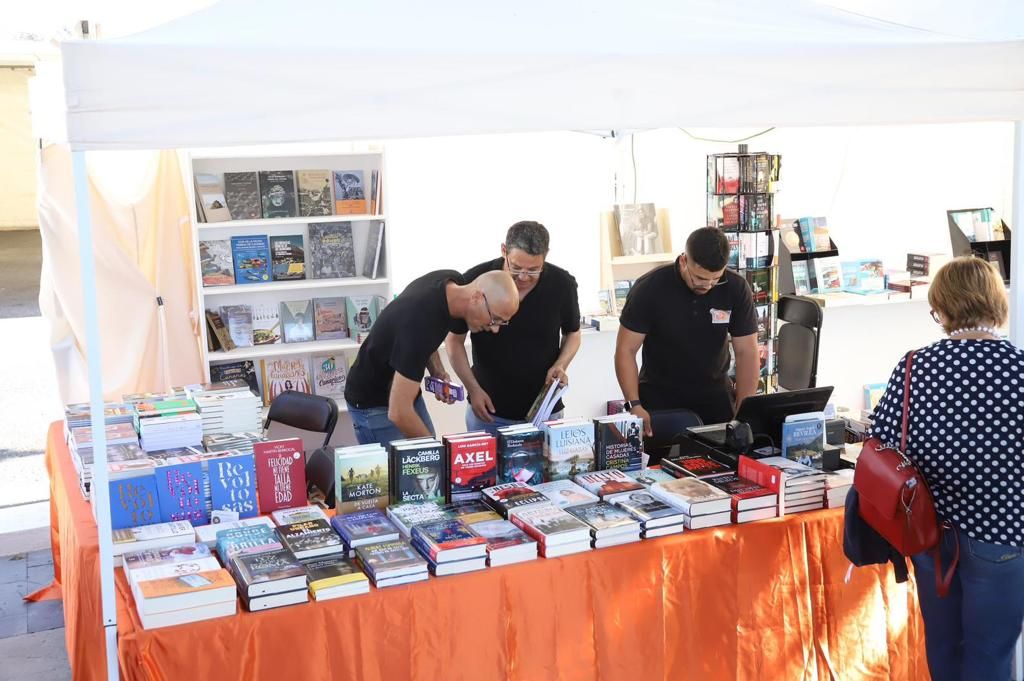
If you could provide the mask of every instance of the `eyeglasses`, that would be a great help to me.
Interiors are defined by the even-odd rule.
[[[481,290],[481,295],[483,299],[486,311],[489,317],[489,327],[500,327],[509,325],[509,320],[505,320],[495,317],[491,311],[485,294]]]
[[[528,270],[522,269],[512,266],[507,256],[505,256],[506,264],[509,274],[514,277],[524,276],[530,278],[538,278],[542,273],[543,269],[533,270]]]
[[[942,323],[941,317],[939,315],[934,309],[930,309],[930,314],[934,322],[941,325]]]

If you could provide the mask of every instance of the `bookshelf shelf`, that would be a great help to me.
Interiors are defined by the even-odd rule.
[[[344,288],[388,285],[390,281],[386,278],[371,279],[366,277],[353,277],[340,279],[312,279],[289,281],[272,282],[260,284],[251,284],[216,286],[208,286],[203,288],[203,295],[208,298],[218,296],[231,295],[258,294],[273,292]]]
[[[623,256],[616,256],[611,258],[611,263],[613,266],[620,265],[631,265],[661,263],[667,263],[672,262],[677,258],[677,253],[662,253],[641,255]]]
[[[244,229],[253,229],[285,225],[326,223],[347,221],[351,222],[386,221],[386,217],[382,215],[333,215],[329,216],[316,216],[243,220],[233,220],[217,222],[197,222],[196,227],[200,230],[207,230],[229,228],[233,230]]]
[[[242,360],[315,353],[319,354],[337,352],[358,348],[359,344],[355,341],[350,339],[333,341],[314,341],[299,343],[282,343],[235,348],[229,351],[216,351],[207,353],[210,362]]]

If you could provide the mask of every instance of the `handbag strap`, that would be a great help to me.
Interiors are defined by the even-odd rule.
[[[909,416],[909,407],[912,364],[916,350],[912,350],[908,355],[905,373],[905,381],[903,397],[902,432],[901,437],[900,452],[905,455],[906,451]]]

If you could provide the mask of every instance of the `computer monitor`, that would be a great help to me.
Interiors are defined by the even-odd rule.
[[[791,391],[782,391],[746,398],[741,405],[736,419],[750,425],[753,436],[769,436],[776,448],[781,446],[782,425],[788,415],[810,412],[818,412],[824,410],[833,391],[832,385]],[[769,443],[755,442],[755,448]]]

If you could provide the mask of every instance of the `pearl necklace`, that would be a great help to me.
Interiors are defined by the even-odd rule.
[[[971,333],[984,333],[997,338],[999,337],[995,328],[991,327],[977,326],[979,327],[967,328],[963,328],[948,332],[947,336],[951,338],[955,336]]]

